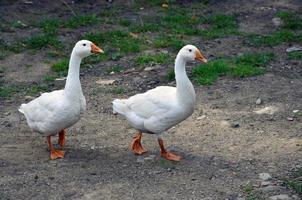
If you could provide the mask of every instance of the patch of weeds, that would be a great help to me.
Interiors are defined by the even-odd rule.
[[[109,56],[106,54],[98,54],[96,55],[92,55],[88,57],[83,60],[83,65],[91,64],[95,64],[99,63],[103,61],[105,61],[109,59]]]
[[[44,81],[48,82],[52,82],[55,81],[55,77],[53,76],[45,76],[44,79]]]
[[[96,33],[92,33],[86,34],[83,38],[90,40],[99,44],[107,44],[114,48],[123,53],[137,52],[141,51],[142,47],[142,41],[131,36],[130,36],[128,32],[119,30],[113,30],[115,31],[100,32]]]
[[[293,173],[292,177],[287,180],[286,181],[285,183],[291,188],[299,194],[302,194],[302,168],[299,168],[298,170]]]
[[[53,47],[57,48],[60,47],[61,44],[59,40],[55,36],[46,34],[38,34],[40,35],[36,35],[26,40],[25,43],[27,46],[28,47],[34,49],[40,49],[46,47]]]
[[[2,98],[6,98],[11,96],[12,95],[17,92],[17,88],[13,86],[0,86],[0,97]]]
[[[112,67],[106,68],[106,72],[108,73],[115,72],[113,73],[118,73],[122,71],[124,69],[122,68],[124,67],[120,66],[116,65],[118,66],[114,66]]]
[[[283,23],[282,28],[286,29],[295,30],[301,30],[302,28],[302,17],[296,14],[295,13],[282,11],[277,13],[277,16],[281,18]]]
[[[135,59],[135,63],[140,65],[149,64],[161,64],[170,62],[171,60],[170,56],[168,54],[160,53],[159,54],[151,55],[142,55],[138,57]]]
[[[157,48],[166,48],[166,47],[170,48],[175,51],[177,51],[181,49],[185,44],[182,40],[175,37],[169,36],[163,36],[156,38],[154,41],[154,46]]]
[[[228,75],[235,77],[245,77],[259,75],[264,73],[265,67],[268,63],[274,59],[274,54],[270,53],[266,53],[264,54],[246,54],[238,57],[226,59],[219,59],[215,60],[203,65],[197,66],[199,67],[194,68],[192,72],[193,78],[198,84],[205,85],[210,85],[219,78],[217,77]]]
[[[228,60],[220,59],[208,63],[208,64],[201,65],[193,69],[192,73],[195,81],[199,84],[204,85],[209,85],[211,84],[220,76],[226,75],[230,70],[231,66],[227,61]]]
[[[127,19],[120,19],[119,21],[118,19],[118,24],[122,26],[126,26],[127,27],[131,25],[131,21]]]
[[[226,36],[239,34],[238,29],[238,24],[235,16],[234,15],[229,15],[219,14],[215,15],[214,15],[207,17],[200,18],[203,24],[206,24],[210,27],[205,30],[201,31],[201,35],[206,38],[208,39],[212,39]]]
[[[26,95],[34,96],[35,95],[41,92],[46,92],[48,91],[48,87],[45,85],[34,85],[32,86],[27,88],[26,91]]]
[[[273,33],[269,35],[252,35],[248,36],[249,41],[248,43],[253,46],[260,46],[267,45],[274,46],[282,43],[285,42],[299,41],[301,39],[295,35],[292,31],[285,30],[281,30]]]
[[[68,71],[69,61],[66,59],[64,59],[56,63],[51,66],[52,71],[56,72],[59,77],[62,77],[67,76]]]
[[[146,32],[155,32],[159,31],[159,27],[158,24],[150,23],[145,23],[142,25],[131,25],[130,27],[130,31],[133,32],[137,33]]]
[[[298,60],[302,60],[302,52],[300,51],[293,51],[295,52],[290,52],[287,54],[289,59]]]
[[[37,25],[38,27],[42,29],[45,34],[55,34],[62,23],[60,20],[56,19],[53,19],[48,18],[41,20]]]
[[[112,87],[114,88],[110,88],[109,91],[110,93],[117,94],[123,94],[127,92],[127,90],[125,88],[121,87]]]
[[[175,73],[173,68],[169,68],[171,69],[168,69],[166,76],[166,78],[168,81],[172,81],[175,80]]]
[[[248,184],[243,187],[244,194],[245,192],[247,196],[246,197],[247,200],[265,200],[265,198],[261,197],[261,195],[259,193],[255,192],[253,186],[250,184]]]
[[[172,12],[168,12],[168,15],[162,17],[160,25],[168,31],[173,33],[189,35],[196,35],[200,33],[199,29],[197,28],[196,28],[198,23],[198,19],[197,17],[184,14],[180,14]]]
[[[71,28],[77,28],[81,26],[85,26],[99,23],[101,20],[94,14],[90,14],[92,15],[84,15],[76,16],[64,22],[64,27]]]

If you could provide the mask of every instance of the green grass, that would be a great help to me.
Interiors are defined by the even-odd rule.
[[[294,52],[290,52],[287,54],[289,59],[298,60],[302,60],[302,52],[300,51],[296,51]]]
[[[182,40],[174,36],[159,36],[161,37],[157,37],[153,42],[154,42],[154,47],[159,48],[169,48],[173,50],[173,51],[177,51],[181,49],[185,44]]]
[[[59,40],[55,36],[46,34],[38,34],[40,35],[35,35],[26,40],[25,43],[28,48],[35,49],[39,49],[47,47],[52,47],[59,48],[61,44]]]
[[[6,98],[11,96],[12,95],[17,92],[17,88],[13,86],[0,86],[0,97],[2,98]]]
[[[130,25],[130,28],[129,28],[131,32],[139,33],[144,32],[158,32],[160,30],[158,24],[152,23],[145,23],[142,25],[133,25],[135,24]]]
[[[302,28],[302,16],[292,12],[288,12],[282,11],[277,13],[277,16],[281,18],[283,23],[282,28],[292,30],[301,30]]]
[[[52,82],[55,81],[55,77],[53,76],[45,76],[44,79],[44,81],[48,82]]]
[[[60,20],[56,19],[51,19],[45,18],[47,19],[44,19],[39,22],[38,22],[37,26],[42,29],[44,33],[49,34],[56,34],[58,30],[59,27],[62,26],[62,22]]]
[[[32,96],[37,94],[41,92],[47,92],[48,90],[48,86],[46,85],[34,85],[30,87],[27,87],[26,91],[26,95],[28,95]]]
[[[69,61],[66,59],[64,59],[56,63],[51,66],[52,71],[56,72],[59,77],[62,77],[67,76],[68,70]]]
[[[302,42],[302,36],[301,32],[302,28],[302,18],[301,16],[291,12],[280,12],[276,15],[281,18],[283,23],[281,27],[277,31],[270,34],[265,35],[261,35],[253,34],[248,36],[248,44],[254,46],[273,46],[278,45],[282,43],[289,42]]]
[[[232,35],[237,35],[239,34],[238,29],[238,24],[235,16],[233,15],[216,14],[206,17],[202,17],[201,21],[202,19],[203,24],[207,24],[209,27],[202,31],[201,30],[201,34],[204,38],[209,39],[213,39],[227,36]]]
[[[141,55],[135,59],[135,63],[139,65],[150,64],[161,64],[170,62],[171,60],[170,56],[168,54],[160,53],[159,54],[151,55]]]
[[[115,72],[113,73],[118,73],[122,71],[123,69],[123,67],[121,66],[111,66],[113,67],[106,68],[106,72],[108,73]]]
[[[262,54],[247,54],[237,57],[230,59],[219,59],[212,61],[207,64],[201,65],[193,69],[192,74],[194,79],[198,84],[205,85],[209,85],[218,79],[218,77],[227,75],[235,77],[245,77],[259,75],[264,73],[265,67],[268,63],[274,59],[274,54],[270,53],[266,53]]]
[[[168,81],[172,81],[175,80],[175,73],[173,68],[169,68],[171,69],[168,69],[166,76],[166,78]]]
[[[123,94],[127,92],[127,90],[125,88],[117,86],[117,87],[110,88],[109,91],[110,93],[117,94]]]
[[[143,46],[143,42],[140,40],[132,37],[128,32],[120,30],[113,30],[115,31],[110,31],[94,33],[89,33],[85,35],[81,38],[86,39],[87,39],[101,45],[106,44],[108,45],[108,47],[114,48],[118,51],[122,53],[140,52],[142,50]]]
[[[76,16],[64,22],[64,27],[69,28],[77,28],[81,26],[87,26],[95,24],[99,24],[97,23],[101,22],[101,19],[96,16],[95,14],[90,14],[92,15],[84,15]]]
[[[286,184],[295,191],[299,194],[302,194],[302,168],[300,168],[295,172],[294,172],[292,177],[284,182],[286,183]]]
[[[302,41],[302,37],[297,36],[294,32],[287,30],[281,30],[268,35],[255,35],[255,34],[248,36],[248,43],[253,46],[273,46],[286,42],[297,42]]]

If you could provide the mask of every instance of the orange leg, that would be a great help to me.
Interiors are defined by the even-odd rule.
[[[62,148],[63,148],[66,142],[66,138],[65,140],[66,136],[65,138],[66,134],[66,130],[64,129],[60,131],[58,135],[59,135],[58,143],[61,147]]]
[[[141,142],[142,133],[140,130],[137,134],[136,132],[136,135],[135,135],[131,144],[131,148],[134,153],[137,154],[141,155],[142,154],[146,152],[148,152],[142,147]]]
[[[50,151],[50,159],[53,160],[59,158],[63,158],[65,153],[64,151],[56,150],[54,148],[51,142],[51,136],[47,136],[47,139]]]
[[[163,140],[160,138],[158,138],[158,142],[161,150],[161,156],[168,160],[175,161],[180,161],[181,157],[172,153],[167,151],[164,146]]]

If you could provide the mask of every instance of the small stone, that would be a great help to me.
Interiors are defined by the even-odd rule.
[[[287,120],[290,121],[294,121],[294,118],[290,117],[287,117]]]
[[[67,77],[59,77],[61,78],[57,78],[54,80],[59,81],[63,81],[67,79]]]
[[[294,115],[295,114],[299,112],[299,110],[293,110]]]
[[[278,27],[282,25],[282,21],[281,18],[277,17],[276,17],[272,19],[272,21],[274,25],[274,26]]]
[[[262,181],[261,183],[261,187],[265,187],[270,185],[272,183],[268,181]]]
[[[240,126],[240,124],[238,123],[232,123],[231,126],[233,128],[239,128]]]
[[[156,156],[157,155],[149,155],[149,156],[144,158],[144,160],[154,160]]]
[[[101,79],[96,81],[97,84],[106,85],[110,85],[114,83],[116,81],[114,80],[103,80]]]
[[[301,47],[293,46],[295,47],[290,47],[286,49],[286,52],[301,51],[302,51],[302,47]]]
[[[137,162],[140,163],[144,163],[144,159],[142,157],[138,157],[140,158],[137,158]]]
[[[109,74],[113,75],[114,74],[116,73],[113,71],[112,70]]]
[[[206,115],[202,115],[198,117],[197,116],[197,120],[201,120],[206,118]]]
[[[272,178],[270,174],[266,173],[260,173],[259,176],[260,179],[264,181],[270,180]]]
[[[146,71],[151,71],[156,70],[160,68],[160,66],[156,66],[152,67],[147,67],[143,70]]]
[[[257,104],[255,105],[259,105],[263,102],[262,101],[260,98],[258,98],[255,103]]]
[[[291,198],[286,194],[279,194],[281,195],[277,195],[269,197],[270,200],[291,200]]]

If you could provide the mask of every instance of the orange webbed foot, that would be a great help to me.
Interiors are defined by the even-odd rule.
[[[50,159],[53,160],[57,159],[58,158],[64,158],[65,152],[60,150],[51,150]]]
[[[165,153],[161,153],[161,156],[166,159],[172,161],[176,161],[176,162],[180,161],[181,157],[177,155],[170,152],[163,152]]]
[[[132,142],[131,144],[131,148],[134,153],[140,155],[147,152],[147,150],[146,150],[142,147],[141,142],[142,133],[140,132],[138,132],[134,137]]]

